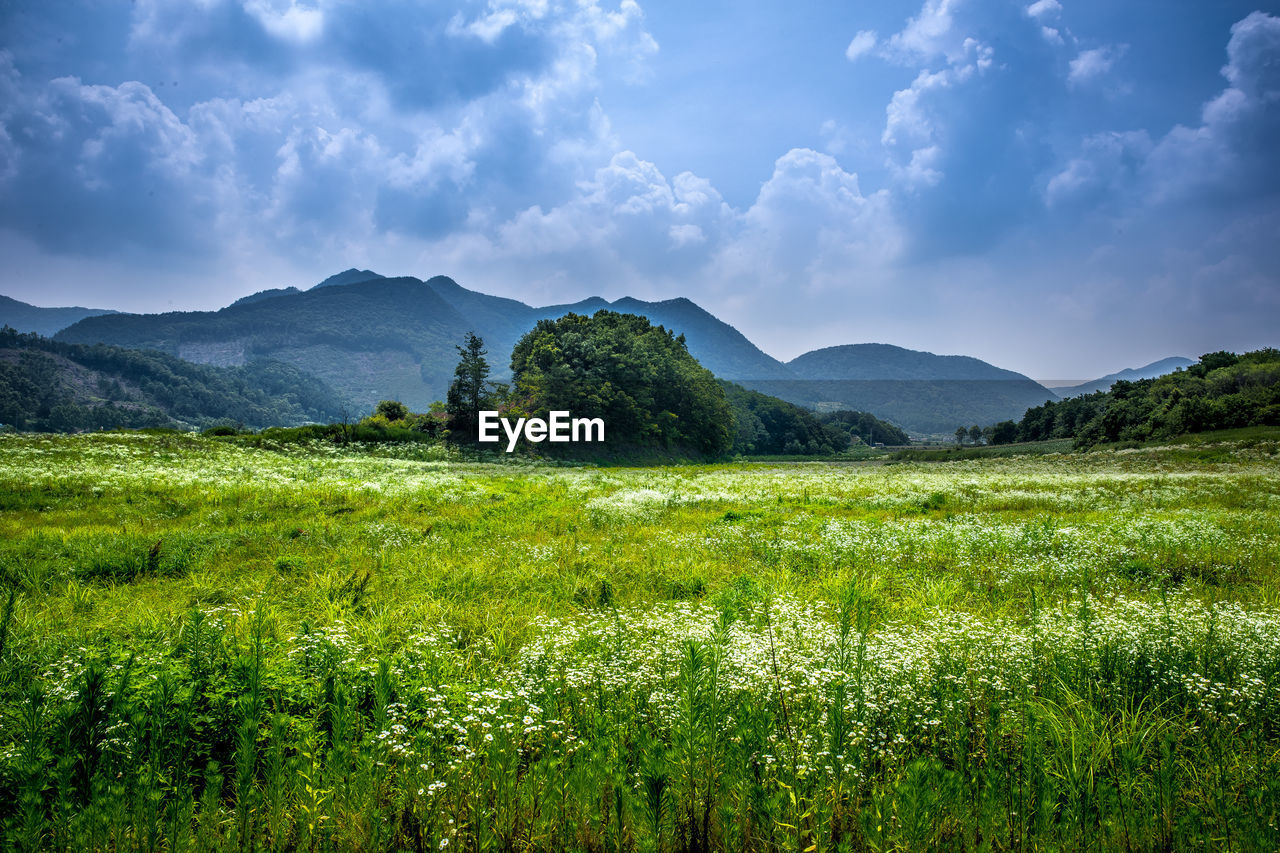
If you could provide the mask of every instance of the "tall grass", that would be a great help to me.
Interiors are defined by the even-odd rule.
[[[374,662],[337,633],[292,643],[275,632],[269,605],[217,617],[192,610],[179,640],[146,662],[87,651],[10,707],[16,747],[5,758],[6,837],[18,849],[599,849],[642,850],[1100,849],[1277,848],[1280,620],[1178,600],[1163,609],[1140,602],[1052,611],[1033,623],[980,621],[943,614],[923,625],[873,624],[864,600],[847,593],[834,612],[790,599],[722,598],[717,604],[609,612],[571,623],[551,622],[513,661],[470,650],[456,633],[428,633],[397,655]]]
[[[13,850],[1069,850],[1280,849],[1280,612],[1276,611],[1280,485],[1274,461],[1250,446],[1215,463],[1152,452],[912,466],[723,466],[635,471],[490,468],[359,452],[265,451],[176,436],[0,439],[0,579],[0,838]]]

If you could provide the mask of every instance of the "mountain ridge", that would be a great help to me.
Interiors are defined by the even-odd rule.
[[[785,364],[800,378],[818,380],[882,380],[891,379],[914,380],[1032,380],[1021,373],[997,367],[974,357],[959,355],[942,355],[881,343],[863,343],[824,347],[805,353]]]
[[[1195,364],[1194,360],[1179,356],[1171,356],[1137,368],[1127,368],[1077,385],[1060,387],[1053,390],[1063,399],[1107,390],[1117,381],[1131,381],[1155,378]]]
[[[48,337],[82,319],[88,317],[119,313],[112,309],[87,308],[79,306],[55,307],[45,307],[37,306],[6,296],[0,295],[0,328],[6,325],[20,332],[32,332]]]
[[[640,315],[684,338],[690,353],[715,375],[799,405],[869,411],[917,432],[951,432],[954,418],[977,423],[1020,416],[1025,409],[1057,396],[1026,377],[968,356],[943,356],[882,344],[852,344],[815,350],[784,364],[756,347],[743,333],[686,297],[651,302],[627,296],[612,301],[596,296],[574,302],[537,307],[518,300],[470,290],[448,276],[388,278],[370,270],[350,268],[305,289],[280,288],[258,292],[216,311],[107,315],[83,319],[56,334],[57,340],[160,350],[197,363],[232,366],[256,359],[270,358],[308,371],[362,407],[393,397],[420,411],[445,395],[457,357],[455,347],[470,330],[485,340],[495,381],[511,375],[507,356],[518,340],[540,320],[605,309]]]

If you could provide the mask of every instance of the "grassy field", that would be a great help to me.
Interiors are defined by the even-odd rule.
[[[0,837],[6,849],[135,850],[1079,850],[1280,849],[1280,431],[1250,431],[1159,447],[969,459],[608,468],[459,463],[438,447],[245,446],[233,440],[169,435],[0,436],[0,574],[10,592],[0,625]]]

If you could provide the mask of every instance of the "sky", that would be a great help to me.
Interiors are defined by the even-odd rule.
[[[308,286],[351,266],[391,275],[449,275],[466,287],[542,305],[602,297],[690,298],[784,361],[819,346],[871,342],[973,356],[1043,379],[1083,379],[1172,356],[1280,345],[1280,11],[1275,2],[1102,0],[797,0],[791,3],[558,0],[426,2],[339,0],[150,0],[61,3],[0,1],[0,293],[38,305],[79,305],[143,312],[217,308],[264,287]]]

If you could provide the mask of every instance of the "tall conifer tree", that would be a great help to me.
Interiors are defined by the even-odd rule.
[[[488,380],[490,367],[485,357],[487,353],[482,339],[472,332],[468,332],[463,345],[457,347],[460,359],[447,395],[446,405],[451,439],[458,443],[476,443],[478,439],[478,420],[480,411],[495,408],[493,391]]]

